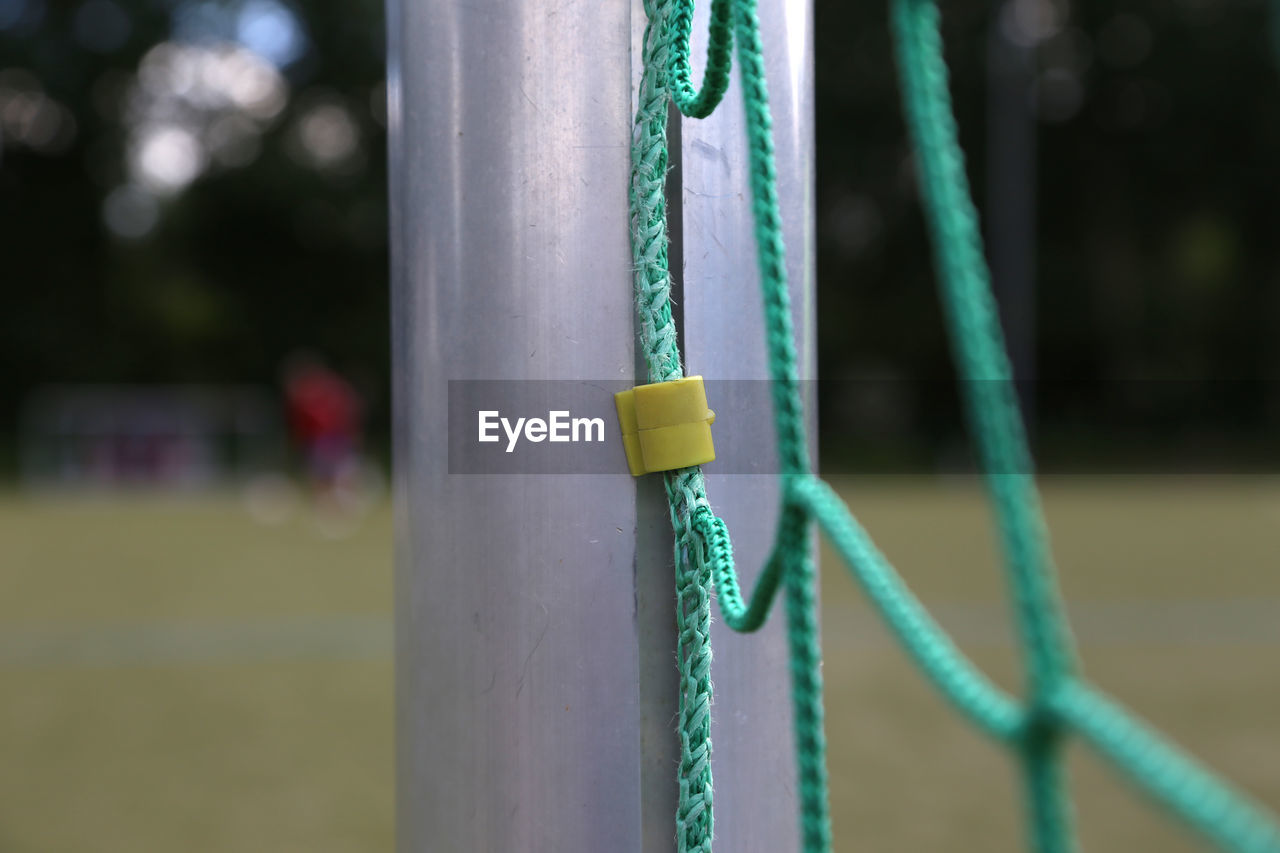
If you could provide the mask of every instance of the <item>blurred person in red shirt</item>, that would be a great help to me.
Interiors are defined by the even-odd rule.
[[[318,494],[332,496],[342,488],[344,481],[358,474],[362,436],[363,402],[354,387],[315,356],[309,354],[292,356],[284,369],[285,395],[290,433],[303,458],[309,480]]]

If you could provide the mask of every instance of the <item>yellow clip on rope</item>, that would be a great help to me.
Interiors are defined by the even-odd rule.
[[[614,394],[629,469],[632,476],[677,469],[703,464],[715,460],[715,454],[710,427],[716,416],[708,407],[702,376],[692,376],[670,381],[643,385]]]

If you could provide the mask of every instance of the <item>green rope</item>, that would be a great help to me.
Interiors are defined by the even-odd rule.
[[[809,853],[831,849],[814,570],[808,526],[817,523],[924,676],[975,726],[1016,752],[1023,766],[1031,847],[1041,853],[1068,853],[1076,848],[1061,756],[1064,735],[1073,731],[1157,802],[1223,849],[1245,853],[1280,853],[1280,830],[1270,815],[1199,767],[1076,675],[1075,655],[1058,594],[1032,468],[998,322],[951,106],[937,10],[933,0],[890,0],[907,123],[915,150],[953,351],[963,383],[969,426],[975,437],[995,512],[1022,645],[1028,698],[1023,704],[1003,692],[963,655],[903,582],[831,488],[811,474],[798,381],[775,172],[770,112],[755,0],[713,0],[706,74],[701,90],[694,90],[689,58],[693,0],[645,0],[644,64],[632,147],[631,222],[640,341],[651,383],[683,376],[672,308],[664,184],[667,167],[667,106],[670,99],[686,117],[706,117],[717,107],[727,87],[735,41],[745,105],[752,199],[782,483],[781,508],[773,549],[748,600],[742,595],[727,528],[711,508],[700,468],[668,472],[665,482],[675,539],[681,756],[676,830],[679,851],[711,851],[713,810],[710,727],[711,688],[710,601],[715,588],[724,622],[739,632],[760,628],[779,589],[783,589],[788,630],[802,846]]]
[[[938,263],[953,351],[964,386],[970,428],[975,437],[995,509],[1023,647],[1030,700],[1029,736],[1021,749],[1036,849],[1049,853],[1065,853],[1075,848],[1062,777],[1060,727],[1044,711],[1046,695],[1070,673],[1071,655],[1059,603],[1028,452],[997,316],[951,107],[936,5],[914,1],[893,3],[891,8],[907,121],[918,153],[920,182]]]

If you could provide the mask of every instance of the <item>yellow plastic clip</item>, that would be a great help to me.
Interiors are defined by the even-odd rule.
[[[615,394],[615,402],[621,426],[624,447],[630,472],[634,476],[692,466],[714,461],[715,454],[710,427],[716,416],[708,407],[702,376],[693,376],[670,381],[643,385]]]

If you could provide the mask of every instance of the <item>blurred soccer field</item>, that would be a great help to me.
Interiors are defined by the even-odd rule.
[[[325,538],[305,514],[275,526],[258,524],[232,499],[29,500],[6,496],[0,509],[0,851],[391,851],[392,845],[391,515],[385,506],[345,539]],[[1045,493],[1056,554],[1089,675],[1275,810],[1280,804],[1280,584],[1274,556],[1280,536],[1280,483],[1261,480],[1052,480]],[[1016,769],[1005,753],[966,728],[914,673],[834,560],[824,568],[823,620],[836,849],[885,851],[1022,849]],[[844,493],[881,546],[969,653],[1007,687],[1018,688],[1017,661],[989,519],[974,481],[898,481],[845,486]],[[1071,752],[1082,837],[1088,850],[1200,850],[1181,830],[1155,814],[1080,749]]]

